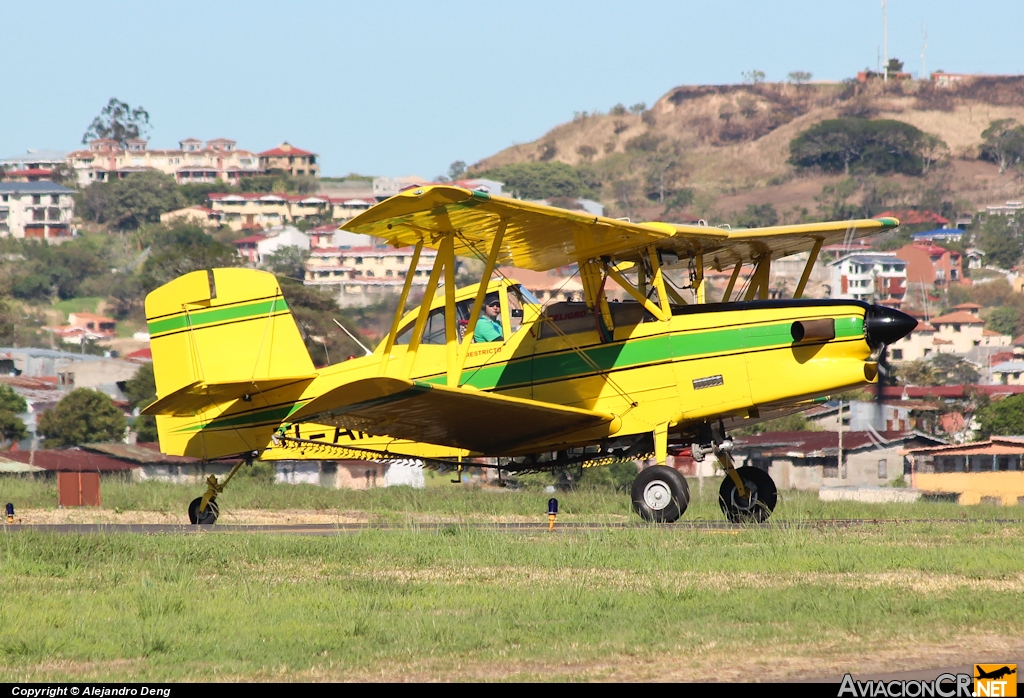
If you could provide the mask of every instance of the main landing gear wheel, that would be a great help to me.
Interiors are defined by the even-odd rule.
[[[665,466],[654,466],[642,470],[635,479],[632,486],[632,501],[634,509],[644,520],[656,523],[673,523],[686,511],[690,497],[687,482],[675,469]]]
[[[215,501],[210,501],[207,505],[206,509],[201,515],[199,511],[202,501],[202,496],[193,500],[188,507],[188,513],[191,524],[210,525],[215,523],[219,515],[219,509]]]
[[[768,519],[777,503],[777,489],[771,477],[763,470],[748,465],[735,469],[748,492],[748,498],[741,497],[736,486],[731,477],[726,476],[720,488],[720,505],[728,520],[734,523],[762,523]]]

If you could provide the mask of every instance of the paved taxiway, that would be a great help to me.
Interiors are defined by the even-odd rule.
[[[45,532],[69,534],[167,534],[192,535],[264,533],[316,536],[326,536],[356,533],[371,530],[394,531],[408,531],[429,533],[455,529],[515,533],[548,533],[548,521],[535,523],[360,523],[328,524],[279,524],[261,525],[227,524],[202,526],[178,524],[5,524],[0,530],[11,533],[24,532]],[[813,521],[780,521],[766,524],[774,528],[797,529],[848,528],[889,524],[956,523],[980,522],[982,520],[952,519],[844,519]],[[734,532],[760,527],[755,524],[734,524],[724,521],[692,521],[656,525],[661,530],[698,530],[714,532]],[[641,522],[618,523],[569,522],[555,524],[554,533],[610,529],[645,528],[652,526]],[[995,524],[1021,524],[1021,520],[985,520]]]

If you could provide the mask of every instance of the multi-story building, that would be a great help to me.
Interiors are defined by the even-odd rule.
[[[896,251],[896,255],[907,262],[907,282],[921,285],[928,289],[935,288],[946,289],[951,284],[959,284],[963,279],[961,253],[923,242],[916,241],[912,244],[908,244]]]
[[[901,302],[906,292],[907,276],[907,262],[890,253],[855,253],[841,258],[831,263],[831,278],[830,297],[835,298],[848,298],[870,302],[891,301]]]
[[[54,170],[65,163],[67,155],[66,151],[44,150],[29,149],[25,154],[0,159],[0,170],[4,171],[6,178],[25,177],[32,176],[25,173],[46,173],[51,176]]]
[[[67,237],[73,234],[71,223],[74,211],[73,191],[67,188],[49,181],[28,182],[0,182],[0,237],[51,239]]]
[[[179,184],[194,182],[212,183],[218,180],[237,185],[242,177],[262,173],[259,157],[251,151],[236,149],[236,141],[221,138],[207,141],[205,145],[197,139],[188,138],[180,141],[178,149],[148,149],[148,142],[143,139],[129,139],[123,149],[117,141],[110,139],[96,139],[89,141],[87,149],[75,151],[67,155],[67,162],[75,172],[80,186],[86,186],[95,181],[108,181],[121,178],[134,172],[153,169],[172,175]]]
[[[392,248],[355,247],[346,249],[340,248],[323,248],[313,249],[306,263],[306,285],[315,286],[336,294],[341,306],[360,306],[369,305],[384,295],[400,293],[404,283],[414,248]],[[413,288],[421,294],[426,285],[437,254],[435,250],[424,248],[421,253],[414,273]]]
[[[317,154],[293,146],[287,142],[283,142],[275,148],[259,153],[259,160],[260,166],[264,171],[279,170],[287,172],[293,176],[307,175],[317,177],[321,174]]]
[[[979,316],[981,305],[966,303],[954,307],[952,312],[932,319],[928,322],[920,321],[914,331],[890,346],[890,357],[894,360],[911,360],[928,359],[937,354],[948,353],[963,355],[992,353],[1000,347],[1011,347],[1012,337],[984,328],[984,322]]]
[[[209,207],[222,222],[233,230],[257,229],[292,223],[315,216],[341,222],[346,221],[370,207],[375,202],[356,198],[346,199],[315,195],[302,195],[246,192],[237,194],[213,193],[209,194]]]
[[[258,264],[264,262],[264,257],[277,253],[282,247],[296,247],[302,250],[310,250],[310,237],[292,226],[284,226],[270,230],[265,234],[258,234],[234,241],[240,256],[245,257],[248,261]]]

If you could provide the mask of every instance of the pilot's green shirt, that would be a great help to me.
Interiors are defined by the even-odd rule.
[[[486,342],[503,341],[503,331],[501,322],[493,320],[483,314],[478,320],[474,329],[473,342]]]

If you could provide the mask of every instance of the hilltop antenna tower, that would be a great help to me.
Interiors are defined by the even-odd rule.
[[[923,37],[921,57],[922,62],[921,77],[922,80],[927,79],[926,62],[927,36],[926,24],[922,23],[922,33]]]
[[[883,82],[887,83],[889,70],[889,63],[887,45],[887,0],[881,0],[881,4],[883,16],[883,68],[884,66]]]

